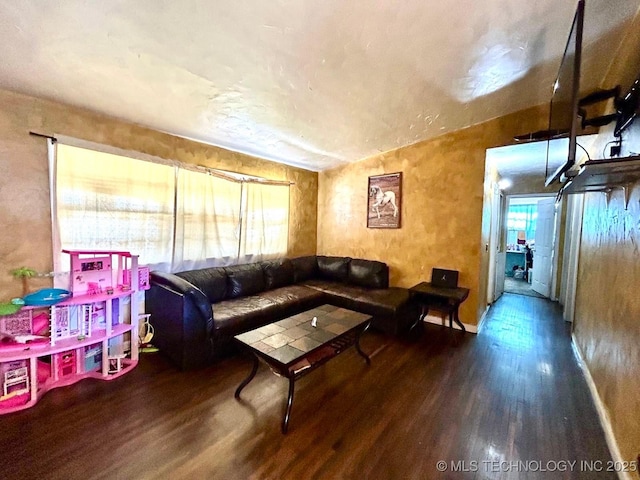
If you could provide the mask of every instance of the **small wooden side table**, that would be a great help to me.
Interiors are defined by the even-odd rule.
[[[459,306],[468,296],[470,291],[468,288],[460,287],[449,288],[434,286],[429,282],[422,282],[409,289],[411,296],[417,300],[421,305],[421,312],[417,320],[411,327],[412,329],[422,322],[427,315],[430,309],[440,310],[446,312],[449,317],[449,328],[452,328],[453,320],[459,325],[463,332],[467,332],[459,317]]]

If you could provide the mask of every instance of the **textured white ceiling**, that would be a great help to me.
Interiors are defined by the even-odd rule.
[[[510,179],[528,177],[535,177],[542,180],[546,177],[547,163],[549,172],[555,172],[559,166],[566,164],[569,138],[551,140],[550,142],[542,141],[510,145],[488,149],[486,155],[487,165],[493,166],[503,179]],[[592,158],[600,158],[604,156],[592,149],[597,135],[582,135],[577,140],[580,146],[577,150],[577,164],[582,163],[581,159],[585,154],[583,149],[587,150]]]
[[[175,2],[155,0],[70,1],[0,0],[0,87],[84,107],[159,130],[312,170],[322,170],[426,139],[520,109],[548,101],[577,2],[562,0],[406,0],[402,2],[387,0],[186,0]],[[640,6],[640,0],[587,0],[585,32],[586,48],[583,67],[588,77],[601,79],[624,30]],[[583,91],[597,86],[586,83]]]

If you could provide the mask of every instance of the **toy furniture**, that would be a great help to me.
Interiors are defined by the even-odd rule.
[[[138,257],[122,251],[65,251],[70,257],[70,289],[72,296],[50,305],[30,305],[11,315],[0,316],[0,400],[0,414],[12,412],[33,406],[48,390],[75,383],[85,378],[111,380],[129,372],[138,363],[138,300],[135,294],[140,288],[148,288],[149,268],[138,266]]]
[[[4,396],[9,396],[9,389],[11,389],[13,394],[20,394],[25,393],[29,391],[29,379],[27,371],[27,367],[21,367],[14,370],[10,370],[5,372],[4,383]],[[14,389],[13,387],[21,386],[22,384],[23,388]]]

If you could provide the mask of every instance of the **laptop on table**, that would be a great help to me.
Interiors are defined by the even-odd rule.
[[[458,280],[459,272],[454,270],[449,270],[437,268],[433,268],[432,273],[431,282],[432,286],[446,288],[456,288],[458,285]]]

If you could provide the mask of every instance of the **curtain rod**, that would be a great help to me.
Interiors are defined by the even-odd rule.
[[[254,176],[237,172],[226,172],[222,170],[198,165],[197,167],[204,170],[209,175],[238,183],[253,183],[269,185],[286,185],[288,186],[295,185],[295,182],[284,180],[273,180]],[[244,176],[249,178],[237,178],[236,175]]]
[[[241,173],[237,172],[229,172],[228,174],[223,170],[213,168],[200,165],[193,165],[175,160],[161,159],[163,162],[155,162],[158,163],[163,163],[175,165],[189,170],[204,171],[208,174],[220,178],[238,183],[256,183],[268,185],[295,185],[295,182],[288,181],[272,180]],[[33,131],[29,131],[29,134],[37,137],[50,139],[54,142],[58,142],[58,139],[54,136]],[[234,174],[249,177],[251,178],[237,178]],[[80,147],[84,149],[88,147]]]
[[[46,138],[52,140],[53,142],[57,142],[58,141],[57,138],[51,135],[41,133],[34,131],[29,131],[29,135],[35,136],[37,137]]]

